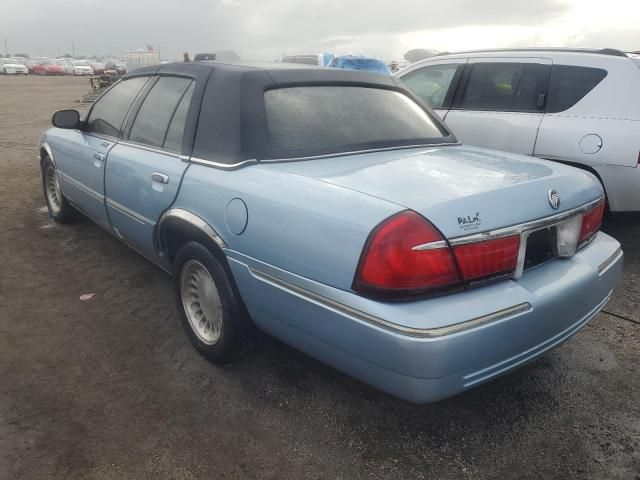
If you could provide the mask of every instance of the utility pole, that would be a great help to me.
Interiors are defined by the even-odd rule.
[[[5,52],[6,57],[10,56],[8,54],[7,40],[5,36],[4,40]]]
[[[74,59],[75,57],[75,44],[73,40],[72,42],[72,55]]]

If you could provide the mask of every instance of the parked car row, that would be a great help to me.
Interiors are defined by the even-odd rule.
[[[116,75],[124,75],[126,72],[126,66],[124,62],[117,60],[111,60],[105,63],[90,59],[56,58],[38,57],[31,59],[26,59],[23,57],[13,57],[9,58],[0,58],[0,73],[5,74],[31,74],[53,76],[72,75],[76,76],[85,75],[102,75],[106,73],[110,73]]]
[[[602,185],[593,174],[558,162],[461,144],[451,127],[424,100],[393,76],[298,65],[232,65],[206,62],[157,65],[136,70],[107,90],[82,118],[75,109],[56,112],[40,144],[42,183],[49,214],[58,222],[71,222],[80,211],[175,276],[177,304],[185,331],[196,349],[212,362],[228,362],[247,352],[256,327],[340,370],[411,402],[430,402],[467,390],[523,365],[564,342],[587,325],[607,303],[621,273],[623,255],[619,242],[599,230],[606,201]],[[497,58],[478,67],[466,53],[452,72],[424,73],[441,83],[448,76],[459,79],[429,93],[452,113],[458,101],[476,106],[482,116],[485,97],[515,109],[522,105],[543,109],[553,105],[582,104],[578,94],[543,94],[544,80],[531,81],[526,74],[546,64],[553,83],[555,64],[519,59],[519,74],[504,71],[512,60]],[[631,79],[621,57],[600,53],[621,63],[601,65],[615,89],[618,73]],[[555,114],[557,136],[574,136],[572,124],[584,111],[565,116]],[[484,135],[491,136],[512,113],[507,108],[504,121],[499,114],[484,120]],[[606,98],[614,105],[632,101],[622,89]],[[637,146],[637,139],[615,148],[622,154]],[[575,67],[579,58],[560,59]]]

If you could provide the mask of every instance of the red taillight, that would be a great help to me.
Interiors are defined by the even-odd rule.
[[[358,292],[386,297],[406,297],[431,291],[441,291],[459,285],[461,281],[460,276],[450,249],[437,229],[425,219],[412,211],[405,211],[391,217],[383,222],[371,233],[363,251],[353,287]]]
[[[600,229],[605,205],[604,201],[600,201],[596,206],[592,208],[583,215],[581,229],[579,237],[579,244],[591,237]]]
[[[520,236],[516,235],[507,237],[456,246],[453,250],[460,271],[465,281],[475,281],[489,277],[510,275],[514,273],[516,269],[520,243]]]

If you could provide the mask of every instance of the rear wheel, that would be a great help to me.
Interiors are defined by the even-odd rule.
[[[230,273],[223,263],[197,242],[188,242],[178,251],[175,261],[177,302],[183,325],[194,347],[209,360],[216,363],[226,363],[238,358],[247,350],[250,344],[252,325]]]
[[[59,177],[54,164],[48,156],[43,160],[42,175],[44,194],[48,210],[52,218],[59,223],[69,223],[75,219],[78,212],[69,203],[60,190]]]

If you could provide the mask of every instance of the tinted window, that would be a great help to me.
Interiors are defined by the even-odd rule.
[[[126,115],[132,103],[148,79],[147,77],[139,77],[124,81],[117,84],[104,95],[94,106],[89,115],[87,123],[87,130],[93,132],[110,136],[117,137],[121,128]]]
[[[552,69],[547,104],[547,112],[550,113],[560,112],[571,108],[601,82],[607,76],[607,71],[602,69],[576,66],[554,65]]]
[[[442,108],[446,96],[458,66],[457,64],[449,64],[447,65],[435,65],[427,66],[409,73],[402,77],[402,79],[408,87],[419,97],[433,108]]]
[[[467,109],[502,111],[536,111],[542,106],[542,102],[538,102],[538,95],[544,93],[539,87],[538,80],[544,72],[548,71],[546,67],[539,64],[527,63],[478,63],[473,65],[462,101],[461,107]]]
[[[276,156],[300,156],[328,154],[363,149],[427,143],[446,135],[428,114],[412,100],[399,92],[381,89],[343,86],[318,86],[285,88],[267,91],[265,95],[265,102],[269,135]]]
[[[151,146],[162,147],[169,124],[178,105],[190,84],[192,80],[176,77],[161,77],[153,87],[145,99],[137,114],[129,135],[129,140]]]
[[[183,134],[189,107],[195,84],[192,82],[183,96],[172,118],[164,143],[164,148],[177,152],[182,152],[182,146]]]

